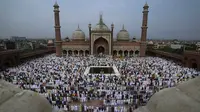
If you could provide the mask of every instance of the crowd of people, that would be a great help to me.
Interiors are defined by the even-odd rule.
[[[173,87],[178,84],[200,75],[200,72],[196,71],[195,69],[183,67],[177,63],[164,59],[156,57],[144,57],[124,58],[100,57],[92,57],[90,56],[86,57],[80,56],[82,57],[56,57],[55,54],[52,54],[47,56],[31,60],[24,63],[15,67],[6,69],[0,73],[0,78],[16,85],[23,89],[31,90],[37,92],[47,98],[47,99],[52,105],[53,109],[61,109],[65,111],[98,112],[130,112],[137,108],[146,104],[153,94],[164,88],[168,88]],[[85,75],[84,73],[87,67],[92,66],[116,66],[120,74],[119,76],[115,75],[109,75],[101,73],[97,74],[89,73]]]

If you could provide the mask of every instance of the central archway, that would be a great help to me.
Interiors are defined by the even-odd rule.
[[[192,68],[197,69],[197,63],[192,63]]]
[[[100,53],[102,53],[108,55],[109,53],[109,45],[107,40],[102,37],[98,38],[98,39],[94,41],[94,45],[93,48],[94,54],[98,54],[97,55]]]
[[[105,54],[105,48],[103,46],[99,46],[97,49],[97,53],[100,54],[101,53]]]

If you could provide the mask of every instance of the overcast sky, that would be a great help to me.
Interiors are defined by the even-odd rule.
[[[99,17],[99,13],[103,11],[103,17],[104,21],[109,28],[112,22],[115,26],[114,33],[116,37],[117,31],[118,33],[124,23],[126,29],[129,31],[131,38],[135,36],[140,39],[142,19],[142,13],[143,7],[146,1],[148,2],[149,6],[148,34],[148,38],[160,38],[171,39],[175,38],[180,39],[200,39],[200,0],[57,0],[57,1],[60,6],[61,32],[62,38],[65,38],[67,36],[71,37],[74,30],[76,30],[79,23],[81,29],[85,32],[85,33],[88,38],[88,23],[91,23],[93,27],[98,23]],[[25,36],[29,38],[42,38],[46,37],[50,38],[54,38],[54,18],[53,7],[55,0],[0,0],[0,38],[12,36]]]

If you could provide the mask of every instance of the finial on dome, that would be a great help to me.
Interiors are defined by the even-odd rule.
[[[99,24],[103,24],[103,18],[102,15],[103,17],[103,12],[101,10],[100,15]]]
[[[79,26],[79,23],[78,26],[77,30],[81,30]]]
[[[123,23],[122,30],[125,30],[124,25]]]

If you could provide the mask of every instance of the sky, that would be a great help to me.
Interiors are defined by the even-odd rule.
[[[149,6],[148,31],[147,39],[172,39],[195,40],[200,39],[200,0],[57,0],[60,7],[60,12],[61,34],[62,38],[71,37],[73,32],[77,29],[78,24],[88,38],[88,24],[91,23],[93,28],[97,24],[99,20],[99,15],[101,11],[103,14],[103,19],[105,24],[110,28],[111,24],[114,23],[114,39],[118,33],[122,28],[123,23],[125,28],[129,33],[131,39],[134,36],[139,39],[141,36],[142,15],[143,7],[146,1]],[[4,0],[0,0],[0,38],[14,36],[24,36],[28,38],[54,38],[54,19],[53,6],[56,0]]]

